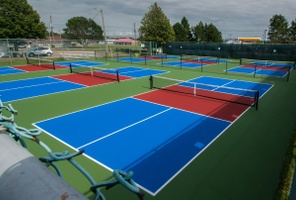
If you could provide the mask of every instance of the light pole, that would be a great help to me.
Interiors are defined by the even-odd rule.
[[[106,55],[106,59],[108,56],[108,46],[107,41],[106,30],[104,20],[103,10],[101,9],[100,8],[99,13],[101,13],[102,23],[103,29],[104,39],[105,47]],[[97,9],[96,7],[95,9]]]

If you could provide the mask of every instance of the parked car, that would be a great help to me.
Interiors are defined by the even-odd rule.
[[[18,48],[27,48],[27,43],[23,42],[18,42]]]
[[[31,48],[31,49],[27,51],[27,55],[28,57],[39,56],[52,56],[53,53],[50,47],[42,47],[38,46],[38,47]]]

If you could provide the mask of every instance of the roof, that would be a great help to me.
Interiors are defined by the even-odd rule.
[[[133,42],[131,43],[135,42],[135,40],[130,38],[121,38],[117,39],[113,42]]]
[[[261,41],[261,38],[259,37],[238,37],[238,40],[241,41]]]

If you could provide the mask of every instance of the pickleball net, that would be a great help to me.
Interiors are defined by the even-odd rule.
[[[208,64],[215,63],[219,63],[219,58],[217,57],[206,56],[190,55],[183,54],[180,56],[180,60],[183,61],[188,62],[192,62]]]
[[[182,95],[189,95],[195,97],[199,97],[206,98],[223,101],[240,104],[254,107],[258,110],[259,98],[259,91],[255,90],[244,89],[224,86],[200,83],[181,80],[164,77],[156,76],[150,76],[150,89],[159,89],[178,93]]]
[[[78,64],[70,63],[70,72],[82,75],[91,76],[106,79],[113,80],[119,82],[120,82],[120,79],[118,70],[102,68],[102,67],[93,66],[89,66]]]
[[[245,58],[241,58],[240,61],[240,65],[243,66],[258,67],[265,67],[266,69],[271,68],[275,68],[275,67],[283,69],[287,71],[291,70],[293,67],[295,70],[295,63],[293,63],[289,61],[283,61],[265,60],[251,59]]]
[[[37,66],[51,69],[55,70],[56,69],[54,60],[46,59],[38,57],[26,57],[27,65],[33,65]]]

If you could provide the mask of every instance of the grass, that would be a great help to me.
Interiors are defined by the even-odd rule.
[[[295,105],[296,99],[296,71],[291,71],[289,83],[285,78],[255,77],[249,75],[225,74],[225,64],[220,64],[204,67],[203,72],[198,69],[181,69],[174,67],[162,67],[158,61],[143,63],[127,63],[108,60],[108,68],[114,68],[130,66],[144,67],[154,69],[163,69],[170,72],[163,76],[185,80],[201,76],[212,76],[275,84],[272,89],[260,99],[259,110],[250,109],[229,128],[199,156],[155,196],[145,195],[147,200],[173,200],[177,199],[188,200],[196,199],[209,200],[251,200],[267,200],[274,199],[282,179],[282,171],[283,161],[290,146],[290,142],[294,134],[296,119]],[[17,101],[9,102],[20,112],[15,121],[20,125],[31,129],[32,123],[46,119],[124,98],[137,94],[149,91],[149,83],[147,77],[92,87]],[[72,166],[66,162],[58,163],[64,173],[65,180],[90,199],[94,196],[89,190],[90,183]],[[108,179],[111,175],[109,171],[82,155],[74,159],[79,163],[99,182]],[[68,73],[68,70],[48,70],[50,71],[37,72],[0,76],[0,82],[5,81],[60,74]],[[123,199],[133,200],[138,198],[121,186],[117,186],[109,190],[101,190],[108,200]],[[46,134],[41,134],[40,139],[46,143],[55,151],[62,151],[66,150],[73,151]],[[40,150],[38,145],[28,142],[29,150],[37,157],[44,156],[45,152]],[[12,61],[0,60],[0,66],[24,64],[24,59],[16,59]]]

